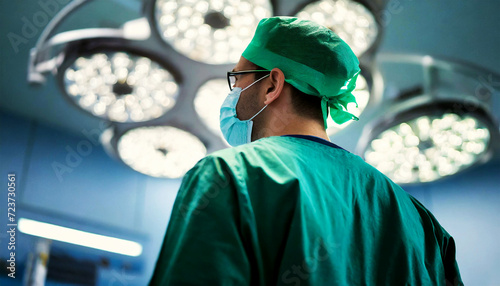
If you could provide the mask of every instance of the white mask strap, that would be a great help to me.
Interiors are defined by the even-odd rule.
[[[271,75],[269,74],[255,81],[251,84],[241,91],[242,92],[250,87],[261,80]],[[252,120],[264,110],[268,105],[265,105],[262,109],[249,119],[244,121],[250,121]]]
[[[249,121],[253,120],[256,116],[260,114],[268,105],[265,105],[263,108],[252,117],[249,119],[247,120]]]
[[[263,79],[271,75],[269,74],[255,81],[251,84],[243,89],[242,92],[258,82]]]

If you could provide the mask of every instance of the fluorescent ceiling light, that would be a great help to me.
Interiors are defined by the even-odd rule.
[[[19,218],[18,227],[22,233],[45,238],[64,242],[111,252],[135,257],[140,255],[143,249],[142,245],[136,242],[97,234],[87,232],[51,224],[23,218]]]
[[[150,26],[148,21],[147,18],[140,18],[138,19],[132,20],[125,23],[122,28],[124,37],[125,38],[129,40],[146,40],[150,37],[151,33]]]

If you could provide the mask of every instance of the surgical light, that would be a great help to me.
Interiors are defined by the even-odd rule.
[[[249,42],[258,23],[261,19],[272,15],[272,7],[269,0],[255,0],[251,1],[237,0],[157,0],[155,4],[155,19],[162,38],[179,52],[194,60],[211,64],[217,64],[234,63],[238,61],[241,53]]]
[[[83,109],[101,118],[117,122],[139,122],[151,120],[162,116],[174,106],[178,93],[178,86],[172,75],[158,63],[146,57],[125,52],[117,51],[109,51],[79,56],[64,72],[63,81],[65,90],[70,99]]]
[[[375,18],[372,12],[362,4],[351,0],[323,0],[310,3],[297,13],[297,17],[314,21],[328,28],[338,34],[351,48],[358,57],[369,49],[374,43],[379,33],[379,29]]]
[[[144,174],[156,177],[175,178],[181,177],[201,159],[206,155],[206,149],[203,143],[195,136],[185,131],[169,126],[151,126],[147,127],[140,127],[132,129],[123,134],[118,140],[117,146],[118,154],[122,161],[135,170]]]
[[[18,222],[18,227],[20,232],[31,235],[64,242],[92,248],[135,257],[141,255],[143,249],[142,245],[136,242],[98,234],[88,232],[37,221],[24,218],[20,218]]]
[[[227,83],[226,79],[214,79],[208,81],[200,87],[195,98],[194,103],[195,109],[197,113],[202,120],[209,129],[209,130],[223,138],[222,133],[220,129],[219,119],[220,115],[220,108],[223,102],[227,95],[220,90],[227,90]]]
[[[372,140],[364,154],[366,162],[372,165],[385,174],[394,181],[398,183],[411,183],[435,181],[440,178],[452,175],[477,162],[486,152],[490,143],[490,132],[486,124],[474,116],[467,114],[459,114],[451,112],[445,112],[439,115],[427,115],[419,116],[393,126],[382,132]]]

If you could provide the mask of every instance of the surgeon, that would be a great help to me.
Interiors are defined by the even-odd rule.
[[[348,112],[346,104],[357,101],[352,94],[360,71],[358,60],[348,45],[330,30],[312,22],[290,17],[271,17],[260,21],[253,38],[235,67],[228,75],[230,92],[220,109],[220,125],[226,141],[234,147],[212,153],[197,163],[185,176],[178,193],[150,285],[456,285],[463,285],[455,258],[455,242],[426,208],[384,175],[355,155],[330,142],[326,132],[328,115],[338,124],[357,118]]]

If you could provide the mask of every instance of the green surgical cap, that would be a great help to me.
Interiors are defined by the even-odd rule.
[[[357,120],[359,119],[347,111],[347,104],[352,102],[357,104],[352,92],[355,88],[357,78],[360,72],[358,59],[348,45],[337,35],[329,29],[314,22],[291,17],[274,17],[261,19],[252,40],[243,53],[242,56],[251,62],[268,70],[275,68],[282,70],[285,76],[285,81],[306,94],[322,97],[322,108],[325,130],[327,126],[328,111],[330,108],[331,118],[339,125],[352,119]]]

